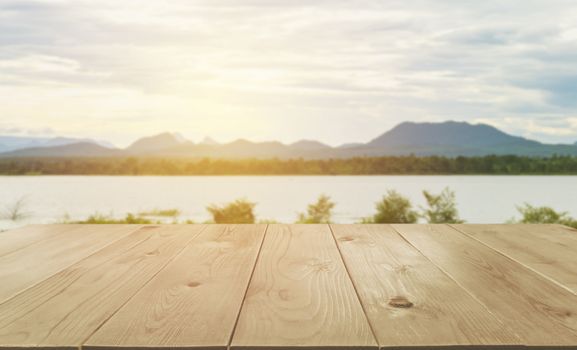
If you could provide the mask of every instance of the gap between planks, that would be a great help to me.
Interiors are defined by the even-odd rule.
[[[119,287],[100,295],[86,287],[87,283],[100,282],[106,274],[105,265],[111,263],[115,269],[117,262],[122,269],[117,275],[108,277],[107,284],[111,284],[117,277],[127,277],[138,283],[132,290],[137,290],[148,281],[148,276],[162,269],[162,262],[179,253],[194,236],[179,238],[177,233],[183,229],[176,228],[170,233],[162,234],[162,226],[144,226],[87,258],[80,260],[75,264],[1,304],[0,319],[3,319],[3,348],[43,348],[76,349],[82,344],[82,340],[105,320],[107,315],[118,310],[113,300],[111,306],[103,308],[96,302],[106,302],[106,294],[113,297],[120,293],[125,293],[123,299],[132,297],[130,283],[124,283]],[[143,272],[132,272],[131,267],[144,267]],[[66,293],[80,300],[69,300],[61,293]],[[50,316],[50,307],[55,308],[56,315]],[[25,299],[30,297],[39,297],[30,303]],[[205,226],[200,225],[194,232],[202,231]],[[94,310],[96,315],[85,313]],[[94,298],[93,302],[86,303],[90,298]],[[142,275],[142,284],[137,280]],[[81,324],[90,326],[83,329]],[[128,257],[121,254],[129,253]],[[116,304],[121,305],[122,299]],[[104,292],[101,285],[100,291]]]
[[[486,306],[473,297],[458,283],[411,244],[389,224],[378,225],[339,225],[331,226],[337,244],[361,302],[381,349],[411,349],[415,348],[458,349],[474,346],[476,348],[509,348],[519,346],[521,340],[506,327],[502,320],[487,310]],[[446,291],[455,301],[445,309],[443,296]],[[401,302],[406,302],[409,306],[392,306],[389,301],[397,299]],[[463,319],[462,310],[474,312],[474,317]],[[434,323],[427,315],[433,312],[439,317]],[[383,305],[383,300],[389,300],[388,306]],[[442,327],[438,332],[431,329],[435,327]],[[388,272],[381,272],[381,264]],[[419,329],[423,330],[415,334],[411,334]],[[372,268],[361,267],[366,264]]]
[[[30,265],[29,258],[23,254],[32,251],[40,249],[40,254],[54,254],[52,247],[56,245],[58,249],[62,248],[63,243],[69,243],[70,239],[66,236],[72,234],[81,236],[73,244],[83,244],[88,246],[84,248],[85,252],[76,251],[77,256],[71,259],[67,252],[63,251],[58,254],[56,260],[49,264],[43,263],[42,267],[45,271],[32,270],[37,275],[32,275],[29,273],[24,274],[22,279],[0,286],[0,305],[72,266],[96,254],[126,237],[136,232],[144,227],[143,225],[113,225],[114,235],[109,232],[104,233],[92,232],[97,229],[99,225],[73,225],[69,228],[64,229],[55,233],[50,231],[60,229],[60,225],[46,225],[45,227],[51,230],[46,233],[51,235],[37,240],[25,246],[0,256],[0,263],[13,265],[23,258]],[[98,247],[94,248],[88,244],[97,242],[100,240],[107,240]],[[7,278],[4,272],[0,272],[0,277]],[[103,237],[95,237],[100,234]],[[46,259],[52,256],[45,256]],[[15,264],[19,266],[22,264]]]
[[[467,294],[487,311],[487,313],[498,319],[501,323],[506,324],[504,320],[503,321],[500,316],[491,311],[491,309],[484,302],[471,292],[459,281],[455,278],[444,268],[435,262],[420,249],[411,242],[396,228],[394,224],[390,224],[390,226],[406,243],[412,247],[418,252],[434,266],[463,290]],[[509,329],[517,339],[522,337],[513,330]],[[511,346],[515,348],[518,347],[525,347],[521,345],[516,346]],[[442,225],[450,227],[450,225],[446,224],[440,224]],[[465,348],[469,348],[466,345]]]
[[[554,274],[547,273],[533,266],[520,256],[514,257],[515,253],[514,249],[508,252],[502,246],[498,248],[498,244],[493,245],[478,237],[473,231],[467,231],[470,227],[476,225],[450,224],[449,226],[485,246],[496,251],[498,253],[514,261],[537,274],[562,288],[563,288],[576,295],[577,295],[577,283],[569,284]],[[577,230],[560,224],[559,227],[573,233],[577,232]],[[540,256],[547,259],[554,258],[551,256],[545,255]],[[525,252],[530,254],[534,252],[530,249]],[[526,227],[531,228],[532,224],[526,224]],[[486,225],[489,226],[504,226],[500,224],[498,225]],[[551,225],[552,227],[556,227],[558,225]],[[566,249],[571,249],[568,245]],[[575,266],[573,261],[573,266]]]
[[[381,347],[376,333],[373,325],[365,308],[365,305],[360,297],[357,285],[351,275],[349,267],[346,262],[344,258],[340,247],[338,243],[331,224],[327,224],[333,238],[333,241],[339,254],[341,260],[345,268],[347,275],[353,286],[353,289],[358,300],[362,310],[369,325],[373,337],[379,348]]]
[[[166,261],[164,265],[145,282],[123,303],[110,315],[85,338],[78,346],[79,350],[83,349],[84,343],[106,324],[111,318],[115,315],[129,302],[135,297],[141,289],[142,289],[149,283],[173,261],[182,254],[186,247],[197,237],[204,231],[207,229],[207,225],[203,225],[203,227],[192,236],[183,246],[181,250]]]
[[[493,307],[495,315],[506,323],[522,340],[524,346],[541,349],[576,349],[577,333],[574,321],[575,313],[574,294],[550,281],[517,261],[493,248],[483,244],[448,225],[392,225],[399,234],[443,271],[450,276],[466,290],[488,308]],[[499,279],[490,279],[498,283],[487,290],[479,290],[473,287],[484,279],[488,279],[495,269],[513,280],[501,283]],[[458,267],[453,260],[458,258],[459,254],[466,256],[470,253],[476,259],[481,259],[490,266],[475,265],[475,260],[463,262],[463,268]],[[480,275],[473,279],[465,273],[466,269],[475,269]],[[510,283],[516,283],[519,287],[524,286],[525,290],[519,291]],[[543,305],[536,308],[532,303],[539,300]],[[437,252],[432,245],[443,246]],[[452,250],[456,253],[441,254],[445,249],[447,253]],[[528,308],[524,313],[522,308]],[[468,248],[473,248],[467,253]]]
[[[233,340],[236,329],[239,321],[240,315],[246,299],[248,291],[252,281],[257,264],[261,255],[262,248],[269,228],[270,224],[266,224],[263,236],[260,243],[258,251],[256,257],[245,291],[237,313],[233,328],[226,347],[229,350],[231,349],[232,340]]]
[[[246,290],[265,232],[267,225],[209,225],[207,229],[194,238],[174,260],[169,263],[125,304],[96,332],[83,343],[83,348],[97,350],[122,348],[127,349],[173,348],[218,349],[225,350],[229,343]],[[160,302],[161,308],[149,306]]]
[[[261,257],[263,245],[269,229],[269,225],[267,224],[261,241],[258,250],[244,294],[238,310],[233,328],[227,345],[227,349],[231,349],[231,345],[238,324],[241,312],[245,304],[249,288],[252,282],[257,265]],[[373,325],[368,317],[367,313],[351,274],[350,269],[345,260],[342,253],[341,248],[336,240],[335,234],[331,225],[327,225],[338,253],[341,261],[344,267],[348,278],[352,283],[355,294],[369,325],[374,338],[378,342]],[[205,226],[185,244],[181,250],[168,261],[151,277],[127,300],[111,315],[96,328],[87,339],[105,324],[111,318],[143,288],[160,273],[175,259],[184,251],[185,247],[192,243],[199,234],[207,228]],[[467,238],[479,243],[500,255],[504,256],[515,263],[524,267],[530,274],[536,274],[550,282],[554,282],[547,277],[511,257],[496,249],[450,225],[442,225],[447,226]],[[390,225],[399,236],[434,265],[441,271],[450,278],[488,310],[488,312],[492,313],[487,306],[465,288],[442,267],[437,264],[412,243],[401,233],[395,227],[395,225]],[[451,349],[466,349],[471,348],[470,346],[450,346]],[[405,350],[416,348],[422,349],[426,347],[409,346],[401,348]],[[396,347],[378,346],[382,348],[392,349]],[[81,348],[86,340],[81,343]],[[521,349],[525,346],[519,346]],[[97,253],[95,252],[87,256]],[[115,242],[110,242],[109,245]],[[491,346],[486,347],[491,349]],[[549,347],[552,349],[556,347]],[[79,260],[87,258],[85,257]]]
[[[267,348],[280,350],[301,349],[378,349],[378,344],[354,286],[328,224],[300,225],[274,225],[274,235],[270,227],[265,239],[246,298],[242,306],[238,325],[235,330],[230,348],[240,350],[255,350]],[[339,283],[337,289],[334,285],[335,281]]]

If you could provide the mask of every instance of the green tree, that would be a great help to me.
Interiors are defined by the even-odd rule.
[[[298,218],[297,223],[311,224],[326,223],[330,223],[332,215],[332,210],[336,204],[331,201],[330,197],[323,194],[319,196],[319,197],[316,203],[308,205],[306,213],[300,213]]]
[[[427,203],[428,208],[422,208],[423,213],[422,216],[426,219],[428,223],[463,223],[464,221],[459,218],[458,211],[456,205],[455,193],[448,188],[445,188],[440,194],[436,195],[425,190],[423,193]]]
[[[577,220],[569,216],[568,212],[557,212],[552,208],[544,206],[538,207],[533,206],[527,203],[522,206],[518,206],[517,209],[523,217],[518,221],[513,222],[526,223],[532,223],[555,224],[561,224],[577,228]]]
[[[206,208],[212,216],[214,223],[239,224],[248,224],[255,223],[254,206],[255,208],[256,203],[252,203],[245,199],[238,199],[233,202],[227,204],[223,206],[211,205]]]
[[[380,202],[375,203],[377,212],[373,217],[363,219],[361,223],[415,223],[418,219],[418,213],[414,210],[410,200],[393,190],[389,190]]]

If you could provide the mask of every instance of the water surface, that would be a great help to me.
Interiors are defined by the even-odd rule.
[[[287,223],[295,221],[298,212],[302,211],[322,193],[331,196],[336,203],[334,221],[338,223],[352,223],[374,212],[374,205],[388,189],[394,189],[411,199],[416,206],[424,205],[422,190],[437,192],[448,186],[455,191],[461,216],[470,223],[501,223],[517,215],[516,206],[526,202],[536,205],[545,205],[577,215],[577,176],[203,176],[164,177],[158,176],[30,176],[15,177],[0,176],[0,210],[25,197],[24,211],[29,214],[27,219],[16,223],[5,220],[0,221],[0,228],[19,226],[26,223],[49,223],[61,221],[66,215],[71,219],[83,219],[96,212],[121,217],[127,213],[153,209],[177,208],[181,210],[180,220],[188,219],[203,221],[209,218],[205,208],[208,204],[228,202],[237,198],[245,197],[257,203],[256,212],[258,219],[272,219]]]

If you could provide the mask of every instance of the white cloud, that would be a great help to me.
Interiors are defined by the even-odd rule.
[[[301,138],[317,138],[333,144],[370,139],[402,120],[489,120],[499,124],[507,131],[537,137],[544,141],[567,142],[577,140],[577,129],[554,126],[555,122],[571,125],[577,106],[577,67],[574,63],[577,58],[577,4],[572,0],[489,0],[485,1],[419,0],[321,0],[317,1],[293,0],[122,0],[67,0],[19,1],[0,0],[0,114],[15,124],[28,128],[52,127],[59,132],[99,138],[114,137],[121,145],[142,134],[171,129],[197,139],[207,134],[223,140],[241,137],[290,141]]]

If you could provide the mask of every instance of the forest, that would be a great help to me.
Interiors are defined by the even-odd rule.
[[[447,157],[437,156],[419,157],[415,156],[363,157],[343,159],[310,160],[304,159],[198,159],[176,158],[131,157],[65,158],[0,158],[0,175],[454,175],[577,175],[577,157],[565,156],[541,157],[513,156],[501,156],[491,155],[476,157]]]

